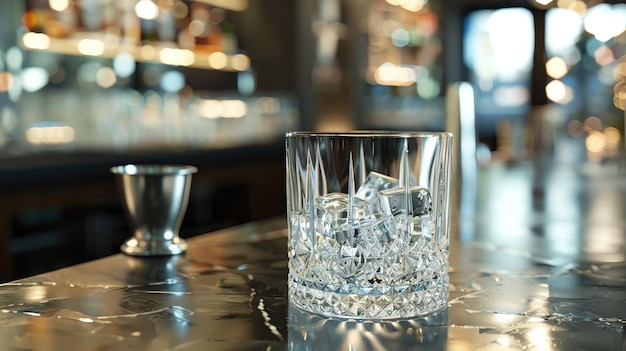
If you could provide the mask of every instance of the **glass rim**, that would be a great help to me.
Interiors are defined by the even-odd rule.
[[[124,175],[184,175],[196,173],[198,171],[197,167],[190,165],[160,164],[127,164],[110,167],[110,171],[115,174]]]
[[[419,137],[423,138],[428,137],[454,137],[451,132],[420,131],[404,131],[382,130],[353,130],[355,131],[333,132],[298,131],[286,132],[286,138],[301,137],[347,137],[356,138],[361,137],[368,138],[372,137],[391,138],[408,138]]]

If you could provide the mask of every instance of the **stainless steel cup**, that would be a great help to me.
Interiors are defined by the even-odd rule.
[[[183,253],[187,248],[187,244],[179,235],[179,230],[187,207],[191,184],[191,175],[197,171],[197,167],[186,165],[137,165],[130,164],[112,167],[110,171],[118,176],[118,181],[123,197],[124,206],[134,235],[121,245],[121,251],[127,254],[135,256],[146,256],[173,255]]]

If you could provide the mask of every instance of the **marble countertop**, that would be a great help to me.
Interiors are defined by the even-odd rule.
[[[450,273],[450,298],[447,310],[424,318],[381,322],[345,320],[312,315],[289,305],[287,294],[287,240],[286,219],[281,217],[230,228],[189,239],[190,249],[182,256],[139,258],[119,254],[95,261],[0,285],[0,336],[5,350],[119,350],[124,349],[157,350],[468,350],[626,350],[626,183],[623,164],[589,164],[578,167],[552,167],[539,174],[532,164],[494,166],[481,170],[475,216],[451,240]]]

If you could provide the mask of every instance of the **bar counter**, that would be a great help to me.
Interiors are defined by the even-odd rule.
[[[550,167],[541,171],[534,164],[497,165],[481,170],[475,215],[470,220],[458,223],[460,230],[452,235],[450,266],[450,298],[447,311],[417,319],[379,322],[332,319],[310,314],[290,306],[287,296],[286,218],[280,217],[246,224],[194,237],[188,240],[190,248],[184,256],[139,258],[118,254],[91,262],[0,285],[0,339],[5,350],[407,350],[626,350],[626,180],[623,160],[619,162]]]

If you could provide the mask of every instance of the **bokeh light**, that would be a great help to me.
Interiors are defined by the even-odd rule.
[[[594,36],[599,42],[605,42],[621,34],[626,29],[626,25],[623,18],[624,14],[619,8],[614,8],[608,4],[603,3],[593,6],[588,10],[584,19],[584,27],[586,31]]]
[[[226,67],[228,58],[227,57],[223,52],[213,52],[215,53],[210,54],[208,58],[208,62],[211,67],[217,69],[222,69]]]
[[[83,39],[78,42],[78,50],[81,54],[89,56],[99,56],[103,54],[105,49],[104,43],[100,40],[96,39]]]
[[[405,0],[399,5],[406,10],[413,12],[418,12],[422,10],[425,6],[427,1],[425,0]]]
[[[41,33],[29,32],[24,34],[22,38],[22,42],[25,47],[31,49],[44,50],[49,48],[50,44],[50,39],[48,35]]]
[[[44,68],[36,67],[30,67],[22,70],[20,74],[20,79],[22,83],[22,87],[24,91],[29,92],[34,92],[38,91],[44,87],[48,84],[48,72]]]
[[[245,116],[247,112],[247,106],[245,102],[241,100],[226,100],[204,99],[199,99],[195,103],[198,114],[202,117],[211,119],[224,118],[240,118]]]
[[[376,69],[374,73],[374,77],[376,84],[382,85],[395,86],[410,86],[416,82],[416,74],[414,69],[410,67],[402,66],[397,66],[391,63],[386,62]]]
[[[182,89],[185,85],[185,77],[181,72],[177,71],[166,71],[161,75],[160,86],[163,91],[170,93],[176,93]]]
[[[417,85],[417,95],[425,99],[430,99],[434,98],[438,96],[440,92],[440,85],[438,81],[432,78],[428,77],[419,81]]]
[[[137,16],[143,19],[150,20],[156,19],[159,15],[159,7],[155,3],[150,0],[139,0],[135,6],[135,12]]]
[[[159,57],[162,63],[170,65],[183,66],[188,66],[192,65],[195,61],[195,55],[193,51],[185,49],[169,48],[163,48],[159,53]]]
[[[568,72],[568,68],[566,62],[562,58],[558,57],[553,57],[546,62],[546,73],[552,78],[556,79],[560,79],[565,76]]]
[[[114,70],[110,67],[105,66],[99,69],[96,74],[96,83],[101,87],[106,89],[112,87],[117,82],[117,78]]]
[[[606,66],[614,62],[615,58],[614,57],[613,52],[610,47],[604,46],[600,46],[593,54],[594,58],[597,64],[601,66]]]
[[[147,60],[153,60],[156,56],[157,52],[155,47],[151,45],[142,45],[139,49],[139,55],[142,59]]]
[[[113,63],[113,68],[118,77],[122,78],[126,78],[134,74],[136,67],[136,62],[134,56],[130,54],[126,53],[119,53],[113,60],[112,65]]]
[[[6,92],[12,88],[14,84],[14,79],[12,74],[8,72],[4,71],[0,73],[0,93],[2,93]]]
[[[77,77],[79,82],[88,83],[94,83],[96,80],[97,73],[101,67],[98,63],[92,62],[87,62],[78,67],[77,73]]]
[[[43,125],[41,126],[32,126],[26,130],[26,139],[29,143],[37,145],[55,145],[66,144],[74,141],[75,135],[74,128],[69,126],[55,125]]]
[[[593,153],[599,153],[603,152],[606,144],[606,140],[604,134],[599,131],[591,131],[585,139],[585,143],[587,150]]]
[[[190,22],[188,28],[190,33],[194,36],[198,37],[202,36],[206,33],[207,29],[206,23],[200,20],[196,19]]]
[[[189,12],[188,6],[182,1],[178,1],[176,2],[175,2],[172,8],[172,12],[175,18],[180,19],[186,18]]]
[[[243,54],[237,54],[232,56],[231,61],[232,66],[235,70],[240,71],[247,71],[250,67],[251,63],[249,57]]]
[[[48,2],[51,9],[60,12],[66,11],[68,9],[70,5],[70,1],[68,0],[49,0]]]
[[[548,5],[554,1],[555,0],[535,0],[536,3],[542,6],[544,6]]]
[[[398,47],[403,47],[407,46],[410,42],[410,37],[409,33],[406,29],[402,28],[398,28],[393,31],[391,35],[391,39],[394,45]]]
[[[590,116],[585,119],[584,124],[586,130],[591,131],[601,131],[603,127],[602,122],[599,117],[595,116]]]
[[[573,137],[578,137],[582,136],[585,130],[584,131],[584,126],[582,122],[578,120],[571,120],[567,125],[567,130],[569,135]]]
[[[546,95],[548,99],[554,102],[561,104],[565,104],[570,102],[574,97],[572,89],[559,80],[553,80],[546,85],[545,89]]]

